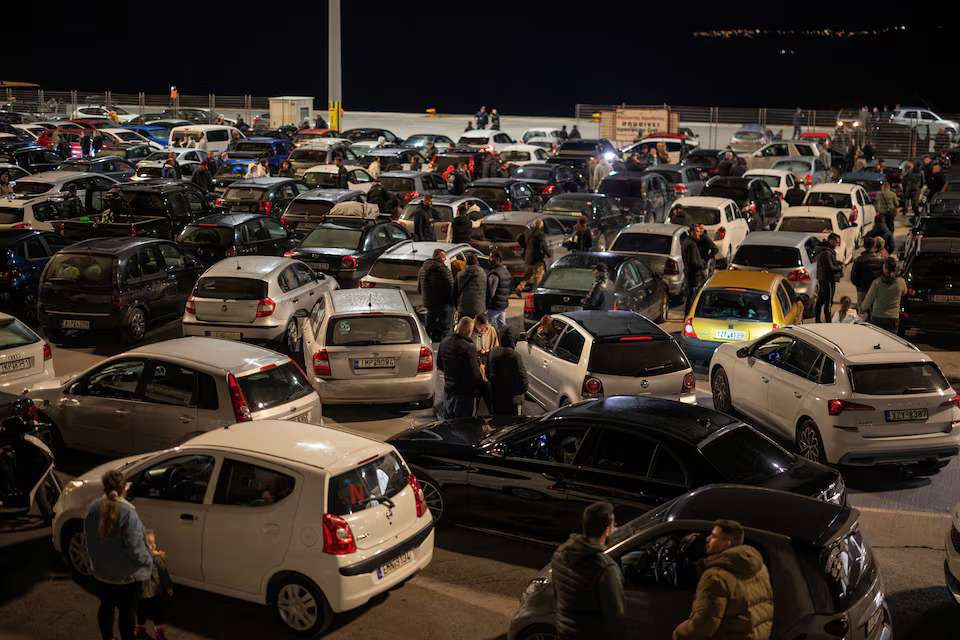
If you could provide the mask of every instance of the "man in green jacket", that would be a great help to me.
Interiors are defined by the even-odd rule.
[[[899,198],[892,190],[891,192],[889,183],[885,181],[882,186],[881,190],[876,196],[874,201],[877,213],[885,217],[885,223],[891,231],[893,231],[893,223],[897,212],[900,206]]]
[[[717,520],[705,544],[708,557],[702,561],[702,570],[690,616],[675,629],[672,640],[768,640],[771,634],[774,610],[772,589],[768,571],[758,550],[744,543],[744,533],[740,524],[730,520]]]
[[[896,276],[896,260],[890,256],[884,262],[881,276],[873,281],[864,299],[862,313],[867,311],[870,315],[870,322],[876,326],[894,334],[898,333],[902,296],[906,294],[907,287],[903,278]]]

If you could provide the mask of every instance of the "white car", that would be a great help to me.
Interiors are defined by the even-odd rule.
[[[819,154],[819,149],[815,142],[795,140],[779,140],[766,143],[746,156],[747,169],[755,169],[772,167],[775,162],[787,157],[804,157],[817,158]]]
[[[754,341],[721,344],[712,357],[709,374],[715,409],[724,412],[739,411],[795,442],[802,456],[817,462],[856,466],[870,466],[895,463],[916,463],[926,470],[940,469],[960,453],[960,398],[932,359],[905,340],[869,324],[818,323],[786,326]]]
[[[549,157],[549,153],[542,147],[530,144],[514,144],[503,147],[500,151],[501,161],[507,162],[511,165],[521,166],[526,164],[544,162]]]
[[[705,196],[680,197],[672,203],[666,222],[673,224],[685,224],[704,223],[706,232],[718,247],[718,252],[715,257],[717,261],[729,262],[749,232],[749,223],[737,204],[732,200],[725,198]],[[685,216],[673,218],[679,208],[683,210]]]
[[[27,194],[15,194],[11,196],[0,197],[0,229],[10,228],[17,229],[37,229],[49,231],[55,231],[53,222],[63,219],[62,206],[62,197],[58,194],[50,194],[38,196]]]
[[[13,183],[20,179],[31,175],[29,172],[17,165],[3,162],[0,162],[0,174],[8,173],[11,183]]]
[[[480,149],[486,149],[499,153],[507,146],[516,144],[516,141],[503,131],[491,129],[484,129],[480,130],[472,130],[463,132],[457,143],[457,147],[470,147]]]
[[[431,562],[434,542],[433,520],[419,483],[392,445],[331,428],[270,420],[254,423],[234,424],[202,435],[174,449],[109,462],[68,483],[54,509],[53,544],[77,575],[91,574],[82,526],[87,505],[102,495],[101,475],[111,469],[120,469],[129,484],[126,496],[146,528],[152,528],[166,553],[170,579],[179,584],[272,607],[286,630],[310,638],[329,627],[334,614],[359,607],[380,593],[395,589]]]
[[[73,172],[56,170],[38,173],[19,179],[14,187],[14,194],[30,196],[50,195],[67,192],[71,184],[76,186],[77,195],[83,201],[87,187],[103,187],[108,188],[119,183],[118,181],[108,176],[86,172]]]
[[[929,135],[934,136],[943,128],[950,134],[952,140],[960,139],[960,125],[955,121],[942,118],[935,113],[923,108],[908,108],[895,109],[890,118],[890,122],[915,128],[920,127],[927,128]]]
[[[308,366],[309,376],[323,403],[412,403],[425,408],[433,405],[437,376],[431,341],[403,290],[381,288],[334,291],[324,294],[303,323],[303,357]]]
[[[0,391],[19,395],[24,390],[42,383],[55,377],[51,348],[48,343],[18,319],[5,313],[0,313]]]
[[[754,169],[748,171],[743,174],[743,178],[756,178],[762,180],[778,195],[781,200],[784,200],[787,191],[794,187],[798,182],[790,171],[771,169]]]
[[[855,224],[851,225],[848,220],[845,212],[828,207],[815,207],[802,205],[785,209],[774,231],[784,231],[799,232],[813,235],[819,240],[826,240],[830,233],[835,233],[840,236],[841,241],[836,250],[837,260],[843,264],[850,262],[853,258],[860,239],[859,226]]]
[[[176,154],[176,161],[185,178],[189,177],[202,161],[206,159],[207,153],[201,150],[189,148],[167,148],[153,153],[137,163],[137,172],[130,181],[140,181],[161,178],[163,167],[171,153]]]
[[[831,207],[844,210],[847,214],[848,222],[859,224],[859,232],[861,237],[871,229],[876,216],[876,209],[869,195],[861,185],[852,183],[837,183],[831,182],[814,185],[808,190],[803,205],[822,207]]]
[[[336,188],[335,181],[340,168],[333,164],[321,164],[307,169],[302,175],[304,181],[312,189],[331,189]],[[364,167],[351,165],[344,165],[348,173],[347,189],[368,192],[373,184],[373,179]]]
[[[946,550],[945,575],[947,587],[955,602],[960,605],[960,502],[953,507],[951,512],[952,520],[952,524],[950,529],[947,534],[947,538],[945,546]]]
[[[284,348],[290,353],[299,350],[300,318],[306,317],[324,292],[340,288],[334,277],[315,272],[299,260],[283,257],[257,256],[240,256],[222,260],[206,270],[198,280],[186,304],[182,322],[183,335],[240,340]]]
[[[188,337],[159,342],[113,356],[80,373],[54,378],[31,388],[28,395],[38,407],[37,431],[42,440],[56,450],[61,446],[111,456],[126,456],[175,446],[195,435],[238,422],[268,419],[280,419],[319,424],[321,418],[319,398],[301,369],[287,356],[253,345],[207,338]]]
[[[521,137],[521,143],[542,147],[550,154],[556,153],[563,141],[560,129],[553,127],[543,127],[539,128],[533,128],[525,130]]]
[[[546,339],[536,324],[527,331],[524,340],[516,346],[526,369],[530,396],[548,411],[589,398],[618,395],[640,395],[696,404],[694,375],[689,362],[674,338],[645,317],[629,311],[578,311],[552,315],[553,333]]]
[[[99,130],[106,143],[122,143],[126,142],[143,143],[149,144],[153,148],[159,150],[164,149],[163,145],[155,141],[151,140],[140,134],[131,130],[122,128],[102,128]]]
[[[435,249],[443,249],[446,255],[446,264],[449,268],[453,260],[463,260],[468,253],[477,254],[480,265],[485,267],[487,263],[487,256],[468,244],[462,243],[457,244],[446,242],[418,242],[410,240],[394,245],[381,254],[365,276],[360,279],[360,287],[365,289],[380,288],[391,288],[404,290],[414,307],[418,306],[421,298],[418,290],[418,274],[424,262],[432,256]]]
[[[109,118],[111,112],[116,113],[119,123],[128,122],[137,118],[137,115],[129,112],[117,106],[95,105],[88,105],[83,107],[79,107],[71,116],[72,119],[97,118]]]
[[[626,158],[630,154],[635,153],[639,153],[648,148],[655,153],[658,146],[662,143],[665,147],[671,164],[677,164],[686,157],[686,154],[699,147],[697,143],[684,135],[677,134],[659,135],[655,134],[646,137],[622,150],[622,157]]]

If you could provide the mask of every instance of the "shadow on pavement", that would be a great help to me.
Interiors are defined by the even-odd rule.
[[[555,547],[491,534],[455,525],[438,527],[434,545],[449,551],[470,556],[479,557],[518,566],[539,570],[549,563]]]
[[[960,623],[960,607],[952,600],[944,586],[910,590],[887,595],[886,600],[890,608],[896,640],[929,640],[935,638],[955,638],[957,634],[957,627]]]
[[[929,476],[936,472],[922,473],[914,466],[890,466],[865,468],[849,467],[841,467],[840,471],[848,488],[867,493],[874,493],[919,488],[929,486],[932,482]]]
[[[0,550],[0,574],[3,578],[0,582],[0,602],[11,602],[23,596],[39,583],[64,580],[72,581],[71,573],[54,551],[50,543],[49,528],[40,527],[35,534],[19,542],[3,546]],[[9,534],[12,530],[7,528],[8,523],[4,521],[0,527],[0,533]]]

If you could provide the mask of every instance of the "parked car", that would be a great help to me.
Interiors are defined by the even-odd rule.
[[[317,165],[333,163],[335,157],[340,156],[345,164],[353,166],[361,164],[360,160],[350,148],[349,141],[338,138],[303,144],[289,154],[288,158],[295,175],[299,177],[307,170]]]
[[[136,167],[123,159],[107,155],[93,158],[69,158],[57,167],[56,171],[102,174],[119,182],[126,182],[136,174]]]
[[[637,221],[652,222],[663,222],[676,194],[662,175],[652,173],[614,172],[603,179],[598,187],[597,192],[615,200],[623,212]]]
[[[794,179],[808,189],[812,186],[830,182],[832,178],[832,168],[824,166],[817,157],[794,157],[790,158],[777,159],[770,167],[775,170],[787,171],[793,174]]]
[[[62,209],[62,197],[58,194],[49,194],[37,196],[26,194],[15,194],[0,199],[0,229],[37,229],[52,231],[59,227],[58,223],[63,218]]]
[[[817,259],[820,243],[816,236],[801,232],[779,231],[762,231],[749,234],[739,248],[728,266],[729,271],[758,271],[774,273],[784,276],[791,285],[804,306],[804,319],[813,317],[818,288],[817,272],[818,268]]]
[[[8,228],[0,230],[0,308],[16,315],[29,325],[36,322],[37,294],[42,271],[52,255],[70,244],[55,232],[27,228]],[[0,363],[0,374],[4,370]],[[1,217],[4,209],[0,209]]]
[[[184,144],[187,138],[197,139],[201,133],[206,144],[205,151],[211,151],[217,154],[227,150],[232,142],[245,138],[245,135],[233,126],[209,124],[191,124],[187,125],[175,126],[170,131],[168,143],[172,148]],[[200,120],[200,122],[210,122],[210,120]],[[198,122],[188,117],[192,122]]]
[[[95,187],[109,188],[119,183],[116,180],[105,175],[85,172],[72,172],[51,170],[21,178],[14,186],[15,194],[34,196],[61,194],[66,193],[71,185],[76,186],[77,195],[83,199],[87,189]]]
[[[50,345],[24,323],[15,317],[6,313],[0,313],[0,390],[6,393],[20,395],[22,391],[45,382],[55,377],[55,372]]]
[[[633,153],[640,153],[647,149],[656,152],[657,148],[661,146],[665,147],[671,163],[680,163],[687,155],[691,151],[697,148],[698,144],[684,134],[663,134],[655,133],[644,137],[639,141],[621,150],[624,157]]]
[[[692,224],[704,224],[705,231],[718,248],[715,258],[718,263],[722,262],[725,267],[750,232],[749,222],[735,201],[725,197],[697,196],[679,198],[673,204],[666,221],[670,224],[678,224],[688,226]]]
[[[584,138],[569,140],[563,142],[557,152],[557,156],[572,156],[586,158],[595,158],[602,155],[609,161],[615,158],[621,157],[621,154],[611,142],[605,138],[594,139]]]
[[[122,341],[135,344],[144,338],[148,323],[164,318],[180,316],[186,301],[204,267],[197,259],[185,253],[172,241],[137,237],[99,238],[77,243],[61,250],[52,257],[42,272],[39,290],[38,320],[52,342],[63,342],[67,330],[94,331],[104,330],[118,333]]]
[[[704,185],[704,179],[699,169],[694,167],[687,167],[680,164],[663,164],[647,169],[647,172],[662,176],[677,197],[700,195]]]
[[[422,148],[429,142],[433,142],[437,150],[449,148],[455,145],[454,141],[448,136],[437,134],[413,134],[404,139],[400,146],[406,148]]]
[[[819,240],[823,241],[832,233],[836,233],[840,238],[840,243],[836,248],[837,260],[843,264],[851,261],[859,244],[860,231],[856,223],[850,224],[844,212],[828,207],[820,207],[802,206],[789,208],[784,213],[775,230],[777,232],[791,231],[814,235]]]
[[[89,105],[78,107],[72,115],[73,118],[105,118],[110,119],[111,113],[116,114],[118,122],[126,122],[135,118],[137,114],[133,114],[115,105]]]
[[[872,227],[876,214],[876,209],[871,198],[863,187],[856,183],[825,183],[811,187],[808,191],[803,204],[807,206],[820,207],[830,207],[844,210],[850,223],[858,223],[861,237]]]
[[[908,288],[902,303],[900,325],[902,333],[909,330],[954,332],[956,316],[960,303],[960,289],[954,289],[955,283],[960,282],[960,237],[928,237],[918,241],[901,266],[900,275],[905,279]],[[958,223],[953,220],[955,229]]]
[[[271,175],[276,176],[282,162],[286,160],[297,147],[292,142],[287,140],[258,137],[241,139],[232,141],[227,150],[228,160],[267,160],[269,169]]]
[[[841,184],[854,184],[863,187],[866,192],[870,197],[869,203],[872,204],[872,200],[881,190],[884,184],[887,184],[886,174],[881,172],[872,172],[862,171],[844,173],[840,178],[838,182]]]
[[[659,273],[667,284],[672,301],[682,301],[686,294],[686,285],[685,270],[682,254],[682,243],[689,233],[689,226],[663,223],[640,223],[628,225],[618,234],[611,245],[610,252],[627,254],[640,259],[655,273]],[[712,255],[706,258],[707,265],[706,274],[708,278],[714,272],[716,261]]]
[[[535,127],[526,129],[521,136],[521,141],[526,144],[535,144],[535,142],[530,142],[540,139],[555,140],[559,143],[563,140],[560,129],[556,127]]]
[[[535,220],[542,220],[545,242],[551,253],[548,263],[569,253],[569,249],[563,245],[570,235],[562,224],[555,218],[530,211],[515,211],[517,212],[494,213],[479,220],[479,225],[474,227],[474,233],[471,245],[478,249],[485,255],[489,255],[493,250],[497,250],[503,263],[516,280],[525,276],[524,250],[518,239],[534,226]]]
[[[293,138],[298,147],[306,143],[331,138],[340,138],[340,134],[336,130],[321,128],[308,128],[298,130]]]
[[[38,173],[54,170],[64,160],[53,152],[38,145],[21,146],[0,148],[0,163],[11,165],[16,165],[28,173]]]
[[[741,212],[748,220],[750,231],[754,231],[773,228],[780,218],[782,206],[781,200],[764,180],[754,178],[738,177],[718,177],[710,178],[701,192],[702,196],[707,196],[732,199],[736,203]]]
[[[474,197],[447,195],[438,195],[434,197],[433,209],[437,217],[433,220],[434,232],[437,240],[443,242],[452,242],[452,228],[451,223],[462,204],[466,204],[467,208],[472,210],[469,214],[475,230],[484,218],[494,213],[493,209],[481,199]],[[407,202],[397,223],[404,227],[411,235],[414,230],[413,214],[422,201],[422,197],[417,197]]]
[[[337,181],[340,167],[334,164],[324,164],[311,167],[302,174],[302,179],[310,189],[328,189],[337,188]],[[366,170],[358,166],[342,165],[348,171],[348,178],[347,189],[358,190],[367,193],[373,185],[373,179]]]
[[[137,143],[146,144],[157,150],[162,150],[164,146],[134,131],[124,128],[118,128],[106,127],[99,129],[105,147],[116,144]]]
[[[351,141],[377,140],[382,136],[388,144],[399,144],[402,140],[392,132],[386,129],[380,128],[356,128],[347,130],[340,133],[341,137]]]
[[[913,226],[908,228],[906,239],[900,251],[900,260],[907,258],[918,249],[920,242],[929,239],[936,241],[942,238],[960,238],[960,215],[953,213],[945,213],[937,215],[923,215],[915,219]]]
[[[15,183],[18,179],[26,177],[30,175],[29,172],[21,167],[14,164],[0,162],[0,176],[7,174],[11,183]]]
[[[354,162],[368,169],[375,157],[379,161],[381,172],[398,171],[410,171],[411,163],[415,160],[423,166],[427,164],[422,155],[422,148],[381,147],[368,150],[358,163]]]
[[[136,171],[136,166],[140,161],[145,159],[155,151],[154,147],[145,143],[131,142],[133,143],[118,143],[103,147],[96,158],[101,158],[112,157],[117,158],[133,166],[134,174]]]
[[[625,213],[614,199],[603,194],[589,193],[562,193],[554,196],[543,206],[542,213],[556,217],[571,233],[579,218],[583,216],[587,218],[587,225],[591,232],[594,243],[594,249],[598,251],[606,251],[616,235],[623,227],[632,222],[632,218]]]
[[[156,123],[149,125],[132,125],[128,123],[125,128],[162,145],[164,148],[168,147],[168,143],[170,128],[157,125]]]
[[[220,196],[225,192],[230,185],[240,180],[246,179],[246,175],[255,161],[251,160],[239,160],[231,162],[230,161],[222,163],[213,173],[211,183],[213,188],[213,192]]]
[[[521,166],[525,164],[541,162],[545,161],[549,154],[542,148],[538,146],[527,144],[515,144],[504,146],[499,153],[502,162],[506,162],[513,166]]]
[[[747,169],[772,168],[777,161],[787,158],[805,157],[810,158],[816,158],[820,153],[816,143],[811,141],[791,140],[783,141],[773,141],[763,145],[751,153],[746,159]]]
[[[500,211],[514,211],[523,209],[538,208],[540,204],[539,199],[532,187],[523,181],[513,178],[482,178],[473,181],[464,191],[464,196],[481,199],[492,209]]]
[[[718,167],[720,162],[725,156],[726,150],[713,150],[697,148],[689,151],[684,159],[680,164],[685,167],[694,168],[700,171],[702,180],[707,181],[710,177],[718,175]]]
[[[737,153],[747,153],[756,151],[769,143],[773,137],[770,132],[764,129],[738,129],[729,140],[729,147]]]
[[[946,548],[945,573],[946,585],[950,594],[956,603],[960,604],[960,504],[954,506],[951,513],[952,525],[947,535]]]
[[[228,187],[221,197],[217,199],[214,208],[214,212],[252,212],[279,217],[295,198],[310,191],[310,187],[300,179],[280,177],[263,177],[261,178],[250,178],[234,182]]]
[[[382,187],[397,196],[405,204],[416,198],[426,195],[443,196],[450,195],[446,182],[440,174],[420,171],[398,170],[382,171],[379,177]]]
[[[349,203],[357,203],[365,206],[365,195],[362,191],[343,189],[314,189],[298,195],[287,207],[280,220],[298,239],[306,237],[323,219],[337,205]]]
[[[783,201],[787,192],[799,183],[790,171],[779,169],[754,169],[744,173],[743,178],[750,179],[759,179],[766,183],[775,194]]]
[[[482,177],[482,167],[484,159],[492,153],[488,150],[457,146],[442,150],[435,156],[431,166],[434,172],[442,174],[450,167],[460,163],[465,163],[470,179],[476,179]]]
[[[493,129],[480,129],[466,131],[462,133],[457,143],[458,147],[480,148],[499,153],[507,146],[516,144],[516,141],[508,134],[502,131]]]
[[[464,260],[467,254],[472,253],[478,255],[478,263],[485,268],[487,264],[487,257],[468,244],[462,243],[457,244],[444,242],[421,242],[409,241],[396,244],[384,251],[374,263],[367,275],[360,279],[360,289],[399,289],[405,292],[411,304],[419,308],[421,299],[418,289],[418,275],[423,263],[433,255],[434,250],[441,249],[447,254],[445,264],[449,267],[453,260]]]
[[[213,263],[228,257],[251,255],[266,256],[282,256],[297,244],[290,231],[275,218],[256,213],[219,213],[202,217],[187,225],[177,238],[177,243],[207,263]]]
[[[956,121],[944,119],[932,111],[920,108],[910,107],[894,110],[889,119],[890,123],[906,126],[916,129],[925,129],[924,133],[934,137],[941,129],[945,129],[953,142],[960,139],[960,125]]]
[[[510,166],[510,177],[525,181],[544,202],[555,195],[562,193],[580,191],[580,184],[578,178],[568,166],[535,162],[517,166]]]
[[[172,148],[161,151],[157,151],[137,163],[137,173],[131,180],[136,181],[162,178],[163,168],[171,153],[175,154],[177,164],[181,170],[184,179],[188,180],[196,169],[206,158],[206,153],[201,150],[189,148]]]

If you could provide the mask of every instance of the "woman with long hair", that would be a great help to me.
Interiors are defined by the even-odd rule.
[[[573,245],[572,249],[576,251],[592,251],[593,247],[593,239],[591,230],[587,227],[588,221],[587,216],[580,216],[575,225],[573,233]]]
[[[102,478],[104,495],[89,505],[84,518],[84,533],[93,575],[97,580],[100,593],[100,603],[97,618],[102,640],[113,639],[114,611],[119,611],[119,629],[122,640],[134,640],[136,602],[142,582],[151,578],[152,559],[144,527],[133,506],[124,499],[125,478],[118,470],[106,471]]]
[[[852,308],[852,299],[848,296],[843,296],[840,300],[840,307],[838,311],[834,312],[831,322],[836,323],[854,323],[858,319],[858,315]]]

